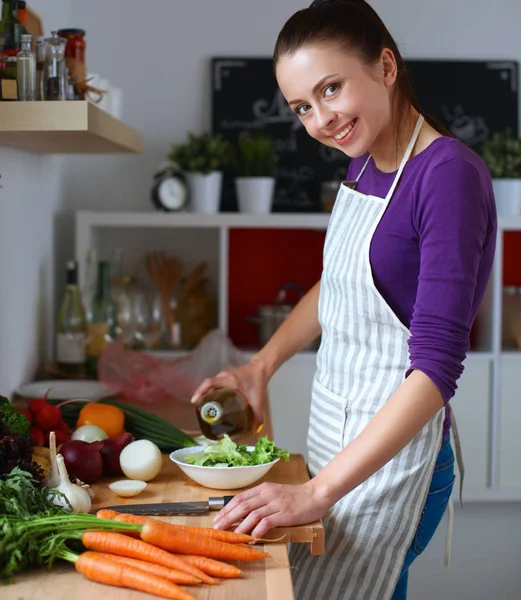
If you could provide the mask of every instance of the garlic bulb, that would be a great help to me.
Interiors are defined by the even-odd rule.
[[[60,483],[55,489],[63,494],[68,501],[74,513],[88,513],[92,505],[90,497],[87,491],[72,483],[67,472],[64,459],[62,455],[58,453],[56,460],[60,479]],[[65,499],[61,497],[55,497],[53,501],[57,505],[67,508],[68,505]]]
[[[49,457],[50,465],[50,471],[48,475],[45,480],[44,485],[49,488],[57,488],[60,483],[60,477],[57,464],[56,458],[57,454],[56,449],[56,436],[54,431],[51,431],[49,435],[49,447],[50,453]]]

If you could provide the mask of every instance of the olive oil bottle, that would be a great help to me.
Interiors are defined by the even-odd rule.
[[[210,439],[217,440],[227,434],[231,437],[241,434],[250,434],[253,421],[253,412],[244,395],[236,389],[230,388],[222,388],[208,393],[201,397],[195,404],[197,416],[201,430],[204,436]]]

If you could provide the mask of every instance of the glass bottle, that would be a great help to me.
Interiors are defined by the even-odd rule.
[[[17,71],[18,99],[21,101],[36,101],[36,54],[32,49],[32,35],[25,33],[22,37],[22,48],[17,57]]]
[[[15,5],[16,6],[15,11],[15,15],[19,22],[25,27],[26,27],[26,1],[24,0],[16,0]]]
[[[93,247],[88,250],[85,268],[85,279],[84,286],[82,290],[82,295],[86,312],[87,320],[89,323],[92,319],[92,301],[96,293],[98,276],[98,268],[97,251]]]
[[[195,405],[197,417],[203,435],[210,439],[216,440],[220,439],[226,434],[232,437],[237,435],[250,433],[253,421],[253,412],[245,397],[239,390],[231,388],[222,388],[208,393],[199,398]]]
[[[134,279],[128,275],[124,274],[123,267],[123,252],[121,248],[114,248],[112,252],[111,265],[111,291],[114,302],[116,306],[116,335],[118,340],[128,348],[132,346],[134,335],[134,311],[132,295],[132,289],[134,285]]]
[[[66,93],[67,89],[66,74],[64,54],[66,41],[60,38],[56,31],[52,31],[52,37],[46,39],[45,62],[44,60],[43,71],[41,81],[41,94],[42,100],[51,101],[61,101],[66,100]]]
[[[69,261],[66,266],[66,289],[57,317],[57,363],[60,370],[68,375],[83,376],[86,359],[87,325],[85,312],[78,285],[77,262]]]
[[[36,94],[38,100],[42,100],[41,85],[42,75],[44,68],[46,47],[45,36],[37,36],[35,45],[36,49]]]
[[[2,13],[0,23],[0,45],[5,51],[14,50],[21,50],[21,35],[27,33],[26,29],[18,19],[16,15],[17,11],[17,7],[16,0],[2,0]]]
[[[17,101],[18,97],[16,72],[13,73],[12,65],[10,69],[9,61],[11,57],[9,56],[8,52],[3,52],[0,48],[0,101]],[[16,65],[16,55],[13,57]]]
[[[108,261],[100,261],[98,265],[98,280],[96,293],[92,299],[90,319],[88,325],[87,363],[87,371],[88,375],[93,377],[97,376],[97,367],[99,358],[106,346],[115,339],[115,316],[116,312],[110,289],[110,267]]]

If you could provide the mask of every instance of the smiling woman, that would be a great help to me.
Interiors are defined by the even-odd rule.
[[[290,549],[296,595],[300,599],[323,598],[330,600],[406,600],[408,569],[433,535],[447,507],[452,518],[450,499],[454,480],[454,456],[450,439],[452,420],[449,402],[455,393],[470,341],[470,330],[482,300],[492,267],[497,227],[490,173],[480,158],[421,111],[412,92],[404,62],[395,43],[381,19],[364,0],[333,0],[317,2],[292,16],[279,34],[274,55],[276,77],[281,91],[311,137],[352,157],[347,175],[335,201],[325,241],[322,276],[260,352],[244,366],[201,383],[193,401],[212,388],[235,387],[244,393],[260,421],[268,382],[282,364],[321,333],[308,430],[308,467],[313,479],[301,486],[264,484],[237,495],[218,515],[214,526],[223,530],[242,520],[236,531],[262,537],[271,527],[304,524],[325,516],[326,554],[320,558],[297,546]]]

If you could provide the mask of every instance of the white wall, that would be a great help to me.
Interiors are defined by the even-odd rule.
[[[306,3],[295,0],[153,0],[70,0],[69,25],[84,27],[88,35],[87,59],[90,70],[105,75],[124,90],[123,118],[145,134],[145,155],[137,157],[67,157],[64,173],[65,195],[64,207],[68,212],[78,208],[150,210],[148,195],[152,173],[174,140],[180,140],[188,130],[201,131],[208,128],[210,120],[210,87],[209,58],[219,55],[270,56],[277,33],[286,18]],[[34,297],[41,265],[47,265],[52,246],[52,214],[59,204],[54,164],[50,175],[31,181],[47,163],[5,151],[0,152],[0,170],[5,178],[0,207],[0,382],[4,391],[22,379],[36,361],[33,342],[38,302]],[[444,530],[439,531],[434,541],[411,574],[410,600],[476,600],[492,598],[512,600],[521,598],[521,505],[468,506],[456,514],[453,568],[447,572],[442,566]],[[409,58],[521,59],[521,2],[517,0],[440,0],[431,3],[412,0],[374,0],[373,4]],[[60,239],[59,264],[72,253],[72,234],[67,230],[70,214],[61,217],[66,235]],[[69,2],[40,1],[32,3],[41,13],[58,15]],[[280,442],[301,439],[306,433],[289,426],[280,435]],[[47,30],[54,21],[60,27],[65,18],[44,19]],[[48,272],[43,277],[47,291],[51,289]],[[17,168],[23,157],[25,169]]]
[[[54,303],[55,265],[55,215],[62,203],[62,158],[54,156],[42,156],[24,152],[0,148],[0,183],[3,187],[0,191],[0,394],[9,395],[20,384],[34,377],[42,356],[46,360],[50,359],[55,307]],[[46,29],[64,25],[68,20],[69,0],[35,0],[30,4],[40,16]]]

